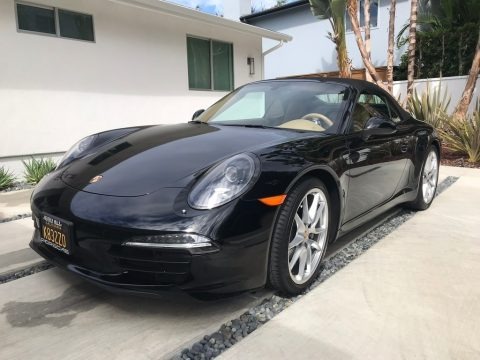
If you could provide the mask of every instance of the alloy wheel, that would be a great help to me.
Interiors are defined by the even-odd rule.
[[[424,167],[422,177],[422,189],[423,199],[426,204],[429,204],[432,200],[435,194],[436,189],[437,185],[438,167],[438,157],[435,151],[431,150],[427,157]]]
[[[297,284],[302,284],[308,281],[315,272],[319,264],[326,246],[328,227],[328,204],[324,192],[318,188],[314,188],[307,192],[300,203],[295,213],[294,220],[290,233],[290,240],[288,246],[288,264],[290,276],[293,282]]]

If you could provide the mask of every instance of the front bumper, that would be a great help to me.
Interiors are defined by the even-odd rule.
[[[133,292],[153,294],[169,290],[178,289],[193,293],[233,293],[261,287],[265,284],[266,277],[264,269],[267,252],[267,242],[263,241],[254,246],[241,249],[237,247],[227,246],[208,251],[159,249],[151,248],[137,248],[125,246],[112,241],[97,239],[83,239],[81,246],[76,245],[69,256],[42,242],[39,230],[36,229],[30,244],[31,248],[50,262],[59,267],[70,271],[102,286]]]
[[[45,213],[50,214],[73,224],[70,254],[62,253],[41,241],[38,222],[30,245],[38,254],[59,267],[75,273],[104,287],[140,293],[155,294],[167,290],[178,289],[191,293],[228,294],[262,287],[266,284],[269,241],[270,233],[276,209],[265,206],[257,201],[236,201],[214,211],[195,211],[190,208],[185,216],[180,210],[186,207],[177,200],[182,198],[182,189],[168,189],[168,196],[160,192],[156,195],[127,198],[103,196],[76,190],[55,179],[36,187],[32,197],[32,212],[35,219]],[[122,244],[137,236],[188,231],[203,235],[213,240],[215,246],[202,248],[183,249],[130,247]],[[154,206],[157,212],[152,215]],[[165,198],[171,202],[169,207]]]

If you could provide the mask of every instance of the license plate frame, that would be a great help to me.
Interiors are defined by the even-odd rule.
[[[70,222],[47,213],[42,213],[40,220],[40,238],[43,243],[67,255],[71,255],[72,241],[72,235],[73,223]]]

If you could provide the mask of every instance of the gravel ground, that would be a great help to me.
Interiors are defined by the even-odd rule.
[[[1,219],[0,218],[0,223],[3,223],[16,220],[27,218],[32,216],[32,214],[30,213],[26,213],[24,214],[16,215],[12,217]]]
[[[11,187],[1,190],[0,193],[4,193],[21,190],[30,189],[34,188],[36,186],[31,184],[25,183],[16,183]]]
[[[322,265],[323,269],[317,279],[303,294],[293,297],[285,297],[280,294],[276,294],[266,298],[258,305],[249,310],[236,319],[230,321],[222,325],[219,330],[212,334],[204,336],[202,340],[195,343],[190,348],[186,348],[172,358],[172,360],[203,359],[211,359],[217,356],[270,320],[279,313],[348,264],[401,225],[415,215],[415,211],[405,209],[364,235],[352,242],[324,261]],[[453,184],[459,178],[453,177],[448,177],[437,187],[437,195]]]

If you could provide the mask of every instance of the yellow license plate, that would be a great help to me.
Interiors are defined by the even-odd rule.
[[[70,254],[70,231],[69,224],[62,220],[57,218],[50,215],[43,215],[41,219],[41,238],[44,243],[58,250],[67,254]]]

